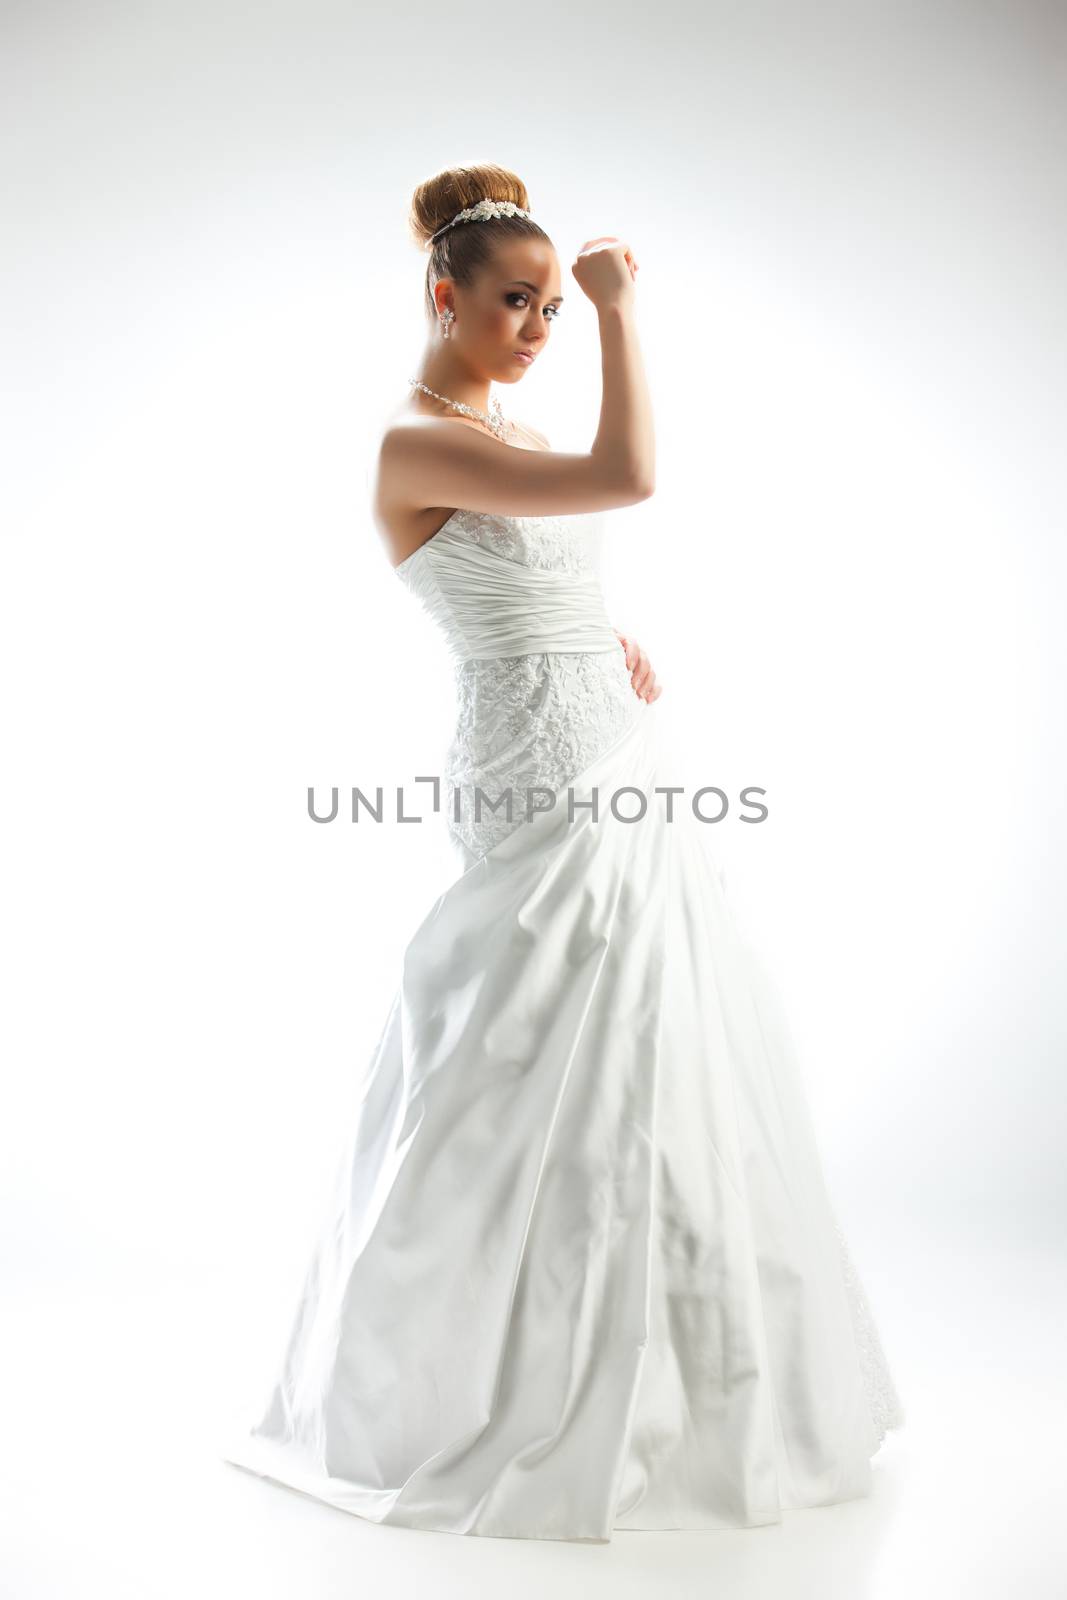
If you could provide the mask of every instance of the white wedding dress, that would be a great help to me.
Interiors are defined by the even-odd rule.
[[[395,571],[442,628],[455,663],[459,718],[447,761],[444,808],[464,869],[433,905],[404,952],[400,982],[361,1088],[358,1113],[273,1387],[226,1450],[225,1459],[372,1521],[462,1534],[609,1542],[615,1529],[736,1528],[781,1521],[783,1510],[841,1502],[870,1493],[872,1454],[904,1416],[868,1305],[826,1190],[799,1069],[760,966],[738,933],[686,794],[668,822],[653,706],[638,698],[607,615],[581,517],[512,518],[460,510]]]

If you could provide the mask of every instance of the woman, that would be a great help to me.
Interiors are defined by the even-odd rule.
[[[692,812],[663,802],[652,706],[660,693],[647,659],[612,630],[583,539],[582,514],[637,502],[653,492],[653,428],[633,315],[637,260],[618,239],[591,240],[570,269],[599,316],[604,386],[599,427],[589,453],[565,454],[488,403],[490,381],[514,383],[547,346],[562,300],[558,259],[514,174],[489,166],[441,172],[415,192],[412,224],[427,246],[430,337],[420,376],[381,439],[375,503],[378,526],[397,573],[442,628],[455,663],[459,720],[447,760],[447,818],[465,867],[412,937],[276,1383],[227,1459],[373,1521],[469,1534],[609,1542],[615,1528],[736,1528],[781,1521],[784,1509],[829,1504],[870,1493],[871,1456],[904,1415],[826,1190],[799,1072],[758,971],[738,937]]]

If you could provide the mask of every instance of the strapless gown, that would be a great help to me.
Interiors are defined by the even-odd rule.
[[[363,1075],[355,1121],[273,1385],[225,1442],[224,1459],[374,1522],[474,1535],[610,1542],[614,1529],[727,1529],[781,1522],[783,1511],[847,1501],[871,1492],[871,1457],[904,1416],[866,1296],[827,1191],[799,1067],[764,971],[733,923],[720,874],[684,795],[667,821],[657,709],[634,694],[579,517],[513,518],[459,510],[395,572],[443,630],[455,669],[458,718],[442,785],[460,870],[411,937],[379,1042]]]

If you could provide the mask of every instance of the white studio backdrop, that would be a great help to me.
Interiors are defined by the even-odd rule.
[[[0,650],[3,672],[4,1257],[12,1291],[211,1280],[226,1285],[231,1316],[258,1295],[283,1318],[410,935],[455,871],[441,818],[413,826],[346,823],[344,794],[440,771],[453,707],[444,647],[391,571],[366,503],[375,430],[418,368],[425,259],[406,236],[406,202],[418,181],[453,162],[494,160],[519,172],[560,256],[565,304],[544,360],[500,400],[562,449],[587,449],[597,426],[600,374],[595,315],[568,270],[587,237],[619,233],[639,256],[638,317],[655,409],[659,466],[654,499],[605,516],[602,560],[610,615],[646,646],[666,690],[657,706],[681,782],[767,788],[768,822],[707,828],[737,907],[776,973],[804,1062],[831,1183],[893,1352],[921,1343],[924,1317],[892,1270],[923,1237],[960,1250],[1055,1248],[1062,1234],[1063,848],[1063,14],[1040,5],[543,7],[538,10],[193,5],[8,6],[2,15],[4,487]],[[305,810],[307,786],[341,788],[341,819],[320,827]]]

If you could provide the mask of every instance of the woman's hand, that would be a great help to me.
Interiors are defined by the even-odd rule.
[[[581,248],[571,270],[580,287],[599,311],[618,302],[627,303],[632,299],[638,264],[630,247],[613,236],[603,236],[586,242]]]
[[[662,692],[662,686],[657,683],[655,674],[644,650],[635,642],[617,631],[616,635],[624,649],[627,668],[631,671],[631,682],[635,691],[650,704],[657,700]]]

